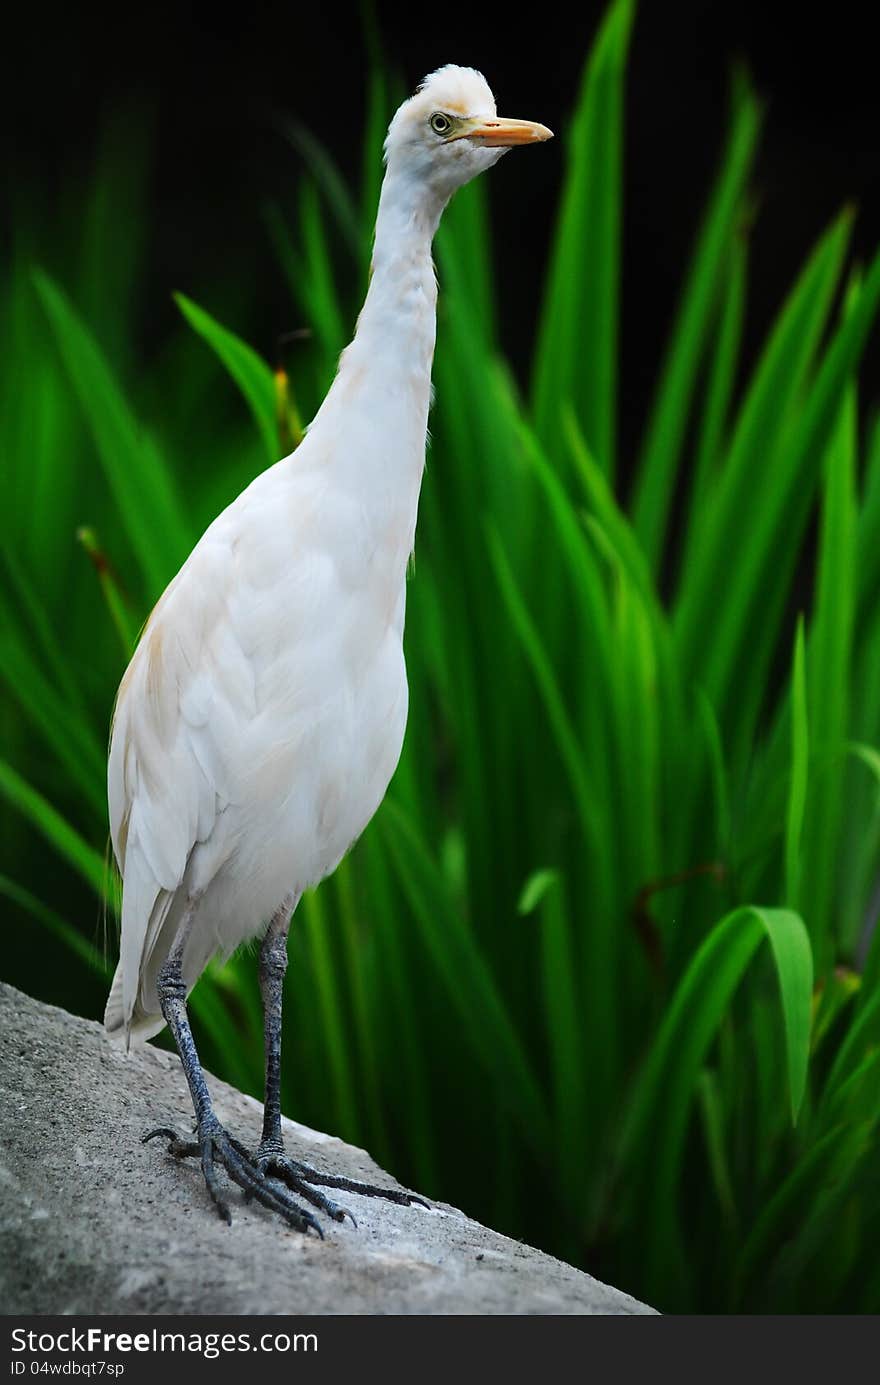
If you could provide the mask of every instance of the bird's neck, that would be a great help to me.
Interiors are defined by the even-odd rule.
[[[345,418],[363,426],[360,444],[351,460],[360,469],[370,466],[369,443],[377,438],[387,450],[389,439],[395,439],[394,460],[421,475],[431,394],[431,370],[435,343],[437,288],[430,248],[444,204],[426,198],[424,188],[414,185],[414,181],[389,169],[383,183],[377,217],[369,286],[352,341],[341,356],[337,375],[320,413],[345,409]],[[386,453],[384,465],[391,465]]]
[[[377,217],[369,287],[353,341],[345,356],[357,357],[357,368],[365,367],[369,371],[371,387],[398,401],[410,394],[417,406],[425,429],[430,398],[430,377],[435,343],[436,281],[430,252],[443,205],[426,197],[424,188],[416,186],[413,180],[389,169],[383,182]]]
[[[444,204],[425,198],[424,189],[389,169],[383,184],[377,218],[370,283],[352,343],[342,353],[336,378],[309,432],[334,437],[333,463],[338,479],[359,498],[363,520],[375,533],[376,550],[385,550],[402,571],[412,547],[425,452],[431,392],[431,370],[435,343],[437,288],[430,248]]]

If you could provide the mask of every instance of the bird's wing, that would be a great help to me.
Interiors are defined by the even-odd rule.
[[[234,545],[227,525],[212,526],[157,604],[120,686],[114,715],[108,770],[108,793],[112,842],[124,883],[120,956],[122,1025],[129,1030],[136,1010],[155,1013],[155,998],[150,995],[144,1008],[144,980],[159,937],[172,912],[179,915],[188,863],[196,844],[208,842],[231,796],[229,751],[241,734],[243,721],[253,714],[255,699],[253,668],[228,616],[235,565]],[[120,1010],[117,985],[116,1014]]]

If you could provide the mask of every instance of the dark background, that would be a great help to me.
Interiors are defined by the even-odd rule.
[[[149,114],[149,199],[143,217],[148,255],[135,351],[149,352],[175,317],[169,293],[180,288],[211,306],[211,286],[246,265],[238,327],[269,357],[278,334],[295,326],[259,211],[267,197],[289,203],[299,161],[276,127],[278,113],[289,112],[316,132],[351,179],[359,177],[366,55],[361,5],[279,4],[63,8],[22,5],[5,25],[5,128],[12,199],[29,201],[37,219],[64,217],[65,194],[90,177],[98,133],[132,111]],[[752,356],[790,281],[817,235],[847,199],[860,206],[853,247],[863,259],[880,240],[880,100],[870,6],[839,2],[830,8],[801,5],[648,0],[637,11],[628,83],[621,426],[624,456],[634,450],[687,253],[716,165],[723,135],[729,73],[736,59],[744,60],[768,106],[756,184],[758,216],[752,240],[746,360]],[[605,6],[601,3],[514,8],[472,0],[401,7],[379,1],[372,10],[383,53],[408,90],[428,71],[448,60],[480,67],[494,88],[501,113],[540,119],[564,135],[588,45]],[[492,210],[497,242],[503,343],[521,376],[528,365],[540,274],[517,274],[519,256],[542,257],[546,251],[565,150],[563,137],[511,176],[512,159],[492,176]],[[876,343],[863,376],[870,384],[880,364]]]

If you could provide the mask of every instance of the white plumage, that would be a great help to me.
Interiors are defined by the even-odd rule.
[[[298,450],[260,475],[211,525],[156,605],[119,689],[112,732],[108,780],[112,841],[124,884],[120,962],[106,1011],[107,1028],[123,1036],[149,1037],[165,1024],[156,982],[187,908],[196,909],[182,952],[182,977],[190,990],[208,960],[259,934],[280,904],[331,872],[377,810],[398,761],[408,712],[403,643],[406,566],[413,546],[430,402],[436,291],[430,244],[444,206],[457,187],[491,164],[512,144],[549,137],[543,126],[499,120],[486,80],[471,69],[447,67],[432,75],[395,116],[389,131],[370,286],[353,342],[342,355],[334,383]]]
[[[288,892],[298,893],[330,872],[377,808],[398,759],[406,717],[406,683],[402,655],[404,535],[385,545],[362,507],[350,501],[331,464],[306,438],[295,463],[283,462],[263,474],[215,521],[157,607],[121,690],[114,723],[109,773],[112,836],[124,881],[120,1011],[107,1013],[108,1028],[122,1024],[145,1036],[163,1026],[154,983],[190,894],[203,895],[182,963],[189,989],[213,953],[226,954],[258,932]]]

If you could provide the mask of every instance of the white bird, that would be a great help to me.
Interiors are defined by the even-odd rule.
[[[548,139],[552,132],[536,123],[498,118],[489,85],[475,69],[449,65],[431,74],[395,114],[388,131],[369,288],[352,343],[342,353],[334,382],[297,451],[265,471],[212,523],[157,603],[119,688],[107,771],[111,835],[123,886],[120,959],[106,1008],[106,1029],[128,1041],[148,1038],[169,1024],[196,1108],[196,1139],[185,1140],[163,1127],[144,1136],[167,1135],[174,1155],[199,1155],[209,1191],[222,1217],[231,1220],[215,1167],[300,1230],[321,1226],[291,1191],[339,1221],[347,1214],[319,1185],[410,1202],[411,1196],[326,1175],[284,1155],[280,1119],[280,1046],[282,991],[289,921],[303,891],[331,873],[378,808],[399,759],[407,715],[407,682],[402,644],[407,566],[413,547],[430,403],[437,289],[430,249],[443,210],[455,190],[495,163],[508,147]],[[225,1130],[215,1115],[187,1019],[186,998],[208,961],[262,934],[259,971],[265,1019],[266,1086],[262,1143],[253,1155]]]

